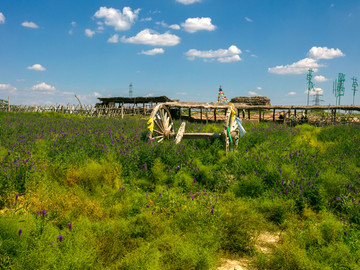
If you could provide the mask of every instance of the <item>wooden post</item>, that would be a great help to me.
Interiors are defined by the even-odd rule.
[[[181,108],[179,108],[179,118],[181,121]]]
[[[205,112],[206,120],[206,124],[208,124],[208,111],[207,107]]]
[[[250,109],[248,109],[248,120],[252,119],[250,117]]]
[[[189,108],[189,121],[191,117],[191,108]]]
[[[200,108],[200,120],[202,120],[202,108]]]
[[[260,124],[261,121],[261,110],[259,108],[259,119],[258,120]]]
[[[214,110],[214,120],[216,123],[216,107]]]
[[[273,122],[275,122],[275,109],[273,109]]]
[[[146,115],[145,107],[145,103],[143,103],[143,115]]]
[[[296,119],[296,109],[294,109],[294,115]]]
[[[242,109],[242,118],[245,119],[245,111],[246,110]]]
[[[124,116],[124,104],[122,101],[121,110],[121,117],[123,120]]]

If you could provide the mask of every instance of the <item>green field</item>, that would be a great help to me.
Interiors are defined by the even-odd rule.
[[[160,144],[146,140],[146,119],[130,117],[124,119],[110,118],[89,118],[51,113],[34,114],[0,113],[0,269],[217,269],[225,259],[246,260],[248,269],[360,269],[360,126],[334,126],[319,128],[304,124],[293,127],[273,123],[245,124],[246,134],[240,141],[238,149],[226,157],[221,140],[186,140],[177,145],[170,141]],[[187,123],[187,132],[221,131],[221,125]],[[262,235],[278,235],[278,240],[265,251],[258,247]],[[181,125],[176,121],[176,130]]]

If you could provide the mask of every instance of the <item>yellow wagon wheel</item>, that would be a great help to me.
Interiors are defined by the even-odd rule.
[[[170,112],[166,105],[160,104],[153,109],[153,110],[150,116],[150,118],[149,122],[153,122],[153,126],[149,131],[149,135],[148,135],[150,140],[157,140],[157,142],[161,142],[170,138],[170,136],[174,135],[175,134],[174,125]]]

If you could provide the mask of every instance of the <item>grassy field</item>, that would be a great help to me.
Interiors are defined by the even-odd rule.
[[[337,126],[318,128],[307,125],[292,127],[271,123],[259,124],[245,123],[246,134],[240,141],[238,150],[225,156],[221,140],[187,140],[176,146],[172,141],[159,144],[146,140],[146,120],[133,117],[123,119],[109,118],[87,118],[59,115],[52,113],[32,114],[0,113],[0,269],[216,269],[224,258],[247,258],[248,268],[261,269],[360,269],[360,126]],[[267,252],[262,252],[257,246],[258,238],[265,234],[278,234],[280,240]],[[187,132],[208,131],[221,131],[221,126],[213,124],[206,125],[187,123]]]

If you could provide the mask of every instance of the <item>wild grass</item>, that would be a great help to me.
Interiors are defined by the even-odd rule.
[[[271,123],[245,124],[246,134],[240,141],[238,149],[226,157],[221,140],[188,140],[176,145],[171,141],[160,144],[146,140],[146,120],[135,117],[121,118],[103,118],[65,117],[58,114],[36,114],[0,113],[0,269],[7,269],[202,269],[215,269],[224,257],[247,257],[256,269],[358,269],[360,257],[360,197],[359,192],[360,170],[360,128],[356,126],[335,126],[319,128],[308,125],[292,127]],[[265,254],[256,249],[257,237],[265,231],[280,232],[280,240],[272,252]],[[222,125],[187,123],[186,132],[221,132]]]

